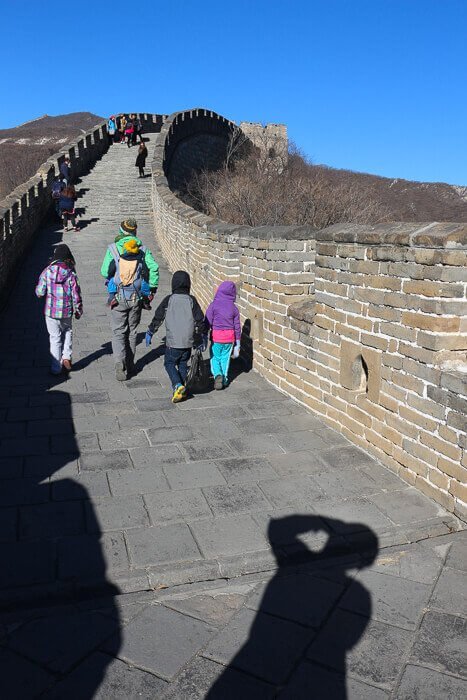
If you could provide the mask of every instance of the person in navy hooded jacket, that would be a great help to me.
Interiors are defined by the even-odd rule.
[[[241,335],[240,314],[235,304],[236,296],[236,284],[231,281],[223,281],[217,290],[213,301],[207,309],[205,320],[206,326],[211,329],[212,342],[211,347],[211,371],[214,377],[214,388],[221,391],[228,383],[228,374],[231,357],[235,358],[239,357]]]

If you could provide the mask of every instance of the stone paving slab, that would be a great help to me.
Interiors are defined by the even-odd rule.
[[[156,605],[151,605],[146,608],[125,627],[125,635],[119,651],[119,657],[138,667],[148,670],[165,679],[171,679],[194,654],[201,649],[212,636],[214,629],[205,623],[165,607]],[[109,643],[112,652],[113,639]]]
[[[161,283],[153,308],[170,289],[170,276],[153,237],[149,179],[137,180],[133,149],[115,145],[80,183],[85,219],[94,218],[77,233],[63,234],[76,256],[86,315],[74,325],[74,370],[69,377],[49,377],[47,336],[40,303],[32,299],[32,289],[61,233],[53,223],[44,227],[20,274],[20,283],[0,318],[0,546],[0,698],[33,697],[262,698],[308,698],[311,687],[326,697],[364,698],[409,697],[419,678],[427,697],[460,697],[464,667],[466,541],[460,531],[464,525],[325,425],[320,420],[235,361],[238,376],[226,391],[205,393],[176,406],[170,402],[170,387],[163,365],[162,329],[149,350],[144,347],[144,331],[153,314],[143,312],[137,355],[137,375],[125,384],[115,382],[105,290],[97,268],[123,217],[136,216],[139,233],[161,264]],[[13,352],[7,345],[20,337],[28,352]],[[150,134],[148,145],[151,159],[155,138]]]

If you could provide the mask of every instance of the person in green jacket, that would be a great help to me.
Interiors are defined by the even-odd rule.
[[[141,286],[142,282],[148,283],[150,290],[149,301],[152,299],[157,290],[159,279],[159,265],[155,260],[151,251],[143,246],[142,242],[137,236],[137,221],[133,218],[129,218],[121,222],[119,233],[108,247],[101,268],[101,275],[106,278],[107,284],[112,279],[112,285],[118,288],[116,295],[118,303],[110,308],[112,332],[112,346],[115,362],[115,373],[117,381],[124,381],[130,377],[134,370],[134,366],[136,347],[137,329],[140,322],[143,303],[143,297],[141,293]],[[128,260],[127,256],[123,257],[130,241],[130,246],[136,242],[139,252],[139,256],[131,256],[133,260]]]

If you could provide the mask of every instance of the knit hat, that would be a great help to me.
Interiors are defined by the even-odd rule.
[[[123,237],[130,235],[135,235],[137,227],[137,221],[133,218],[129,218],[121,222],[119,233],[115,239],[115,243]]]
[[[64,244],[58,244],[54,249],[53,253],[52,260],[58,262],[72,261],[74,263],[75,261],[70,249],[69,249],[68,245]]]
[[[123,248],[124,252],[133,255],[137,255],[139,252],[139,245],[136,239],[132,238],[131,239],[125,242],[123,246]]]

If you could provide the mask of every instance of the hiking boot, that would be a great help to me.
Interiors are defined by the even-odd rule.
[[[180,384],[178,385],[177,385],[173,393],[172,402],[175,403],[179,402],[185,399],[186,397],[186,391],[185,387],[181,384]]]
[[[117,381],[126,381],[127,379],[127,375],[125,367],[123,362],[117,362],[115,365],[115,376]]]
[[[70,359],[63,359],[62,362],[62,367],[66,372],[70,372],[72,368],[72,365]]]
[[[222,375],[217,375],[214,380],[214,389],[217,390],[222,390],[224,387],[224,380]]]

